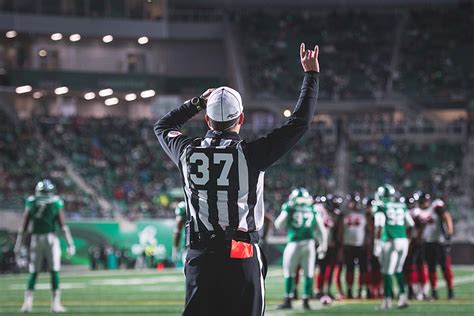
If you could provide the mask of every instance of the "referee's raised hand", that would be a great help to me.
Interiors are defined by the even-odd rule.
[[[318,59],[319,47],[317,44],[314,48],[314,50],[306,50],[305,48],[305,44],[301,42],[300,49],[300,58],[301,64],[305,72],[312,71],[320,72],[319,64]]]

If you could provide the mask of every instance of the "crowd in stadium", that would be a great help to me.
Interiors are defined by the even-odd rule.
[[[69,176],[64,165],[53,157],[52,149],[64,157],[95,191],[112,202],[113,212],[119,212],[132,220],[141,218],[173,216],[174,203],[182,198],[178,177],[171,162],[159,150],[149,120],[132,121],[120,118],[93,119],[45,117],[35,123],[24,121],[17,128],[4,122],[0,140],[0,146],[5,154],[0,157],[2,205],[15,209],[21,209],[24,198],[32,193],[31,180],[47,176],[54,180],[66,202],[66,209],[70,218],[97,217],[109,217],[113,214],[101,208],[95,198],[83,192]],[[390,136],[392,131],[387,128],[385,137],[366,141],[351,141],[348,147],[351,175],[348,188],[365,194],[372,191],[381,182],[391,182],[403,193],[409,194],[420,188],[425,188],[436,195],[449,197],[460,193],[459,174],[463,154],[461,145],[438,143],[419,145],[405,141],[396,141]],[[266,195],[267,207],[271,213],[277,211],[286,198],[290,182],[293,186],[304,185],[313,193],[322,194],[337,191],[335,172],[337,143],[326,136],[325,131],[329,130],[335,133],[334,128],[320,122],[305,136],[294,150],[267,172]],[[203,135],[205,126],[200,122],[191,122],[184,131],[191,135]],[[373,124],[352,124],[352,128],[372,130]],[[259,134],[245,129],[243,133],[250,140]],[[430,160],[423,159],[428,154],[434,158]],[[9,168],[18,163],[22,168]],[[310,162],[312,167],[306,168]]]
[[[250,85],[259,97],[277,97],[291,98],[296,92],[299,73],[293,48],[305,38],[315,37],[314,29],[317,33],[318,43],[321,49],[321,61],[325,66],[324,75],[325,79],[320,88],[320,98],[336,100],[361,99],[380,99],[387,96],[388,89],[387,84],[391,79],[395,91],[417,97],[431,97],[455,100],[465,97],[474,81],[474,73],[469,52],[474,48],[471,39],[474,35],[472,27],[473,20],[472,7],[461,11],[456,8],[442,8],[368,12],[363,10],[329,11],[324,10],[300,12],[272,10],[255,12],[239,15],[236,19],[241,28],[242,37],[247,41],[244,49],[248,62],[248,68],[251,73]],[[287,65],[295,66],[287,70]]]

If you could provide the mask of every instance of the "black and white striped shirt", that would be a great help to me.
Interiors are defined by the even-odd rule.
[[[179,168],[183,180],[188,219],[194,223],[194,231],[200,232],[231,228],[238,231],[251,232],[263,229],[264,213],[264,202],[263,198],[265,170],[291,149],[309,128],[316,109],[319,81],[319,74],[315,72],[307,72],[304,78],[299,98],[291,117],[281,126],[262,138],[249,142],[242,140],[236,132],[221,132],[209,130],[204,138],[191,138],[182,134],[179,130],[181,126],[198,112],[197,108],[188,102],[164,116],[154,126],[155,133],[163,149]]]

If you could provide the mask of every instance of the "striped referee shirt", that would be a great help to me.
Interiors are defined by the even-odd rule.
[[[179,168],[183,183],[188,220],[194,223],[194,231],[199,232],[231,229],[247,232],[259,231],[263,228],[264,214],[264,171],[291,149],[309,128],[316,110],[319,82],[319,72],[307,72],[304,77],[299,98],[291,116],[283,125],[265,136],[250,142],[243,141],[236,132],[209,130],[204,138],[193,138],[182,134],[179,130],[183,124],[198,113],[198,109],[188,101],[178,108],[168,113],[154,125],[154,131],[161,145],[167,154]]]

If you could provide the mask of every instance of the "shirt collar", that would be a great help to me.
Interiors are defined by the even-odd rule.
[[[239,134],[235,132],[229,131],[222,131],[208,130],[205,137],[208,138],[219,138],[228,139],[241,140],[241,138]]]

